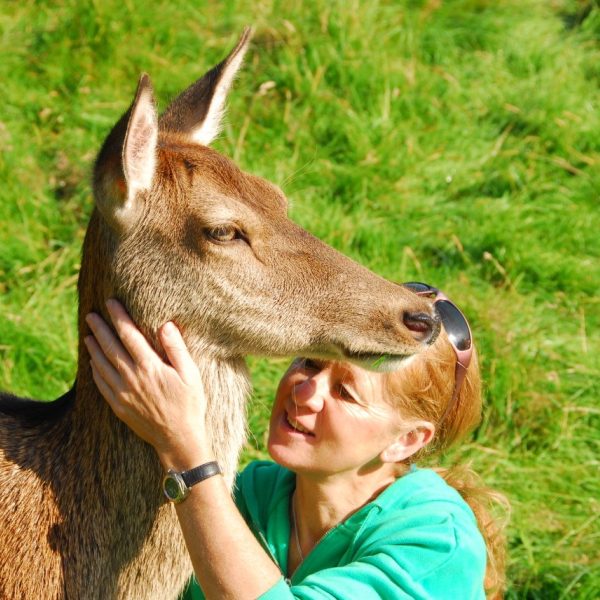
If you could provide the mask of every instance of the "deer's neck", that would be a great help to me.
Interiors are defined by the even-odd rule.
[[[196,362],[200,369],[207,401],[206,428],[215,457],[221,465],[228,481],[231,485],[236,471],[240,451],[246,437],[246,402],[249,391],[249,382],[246,366],[243,360],[233,361],[218,361],[214,359],[202,358],[197,358]]]
[[[79,283],[79,357],[74,429],[78,431],[87,431],[90,439],[99,445],[99,451],[108,452],[108,461],[113,464],[115,460],[142,461],[148,465],[159,463],[147,445],[143,444],[121,423],[113,415],[94,384],[89,363],[89,356],[83,342],[83,336],[90,334],[84,319],[89,312],[97,312],[109,321],[104,302],[115,294],[115,283],[111,275],[112,259],[115,250],[113,237],[98,213],[94,211],[86,235],[84,245]],[[245,438],[245,406],[249,388],[247,370],[242,358],[223,360],[208,356],[199,348],[193,351],[195,360],[200,370],[207,402],[207,430],[210,437],[210,444],[230,483],[233,481],[240,449]],[[112,440],[110,449],[104,440]],[[148,331],[149,338],[153,337],[154,331]],[[122,453],[120,458],[114,453]]]

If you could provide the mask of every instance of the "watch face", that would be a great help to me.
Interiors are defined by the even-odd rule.
[[[164,479],[163,485],[163,489],[165,494],[169,500],[177,500],[181,495],[181,490],[178,481],[174,477],[168,476]]]
[[[187,497],[189,490],[184,481],[180,473],[170,469],[163,480],[163,492],[168,500],[174,502],[180,502]]]

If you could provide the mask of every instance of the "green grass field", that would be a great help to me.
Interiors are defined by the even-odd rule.
[[[251,51],[231,98],[227,124],[215,147],[250,171],[279,183],[291,199],[291,217],[316,235],[381,275],[400,281],[418,279],[438,285],[459,303],[471,321],[482,359],[486,403],[483,423],[470,441],[447,458],[447,462],[470,460],[488,483],[507,494],[514,508],[508,532],[510,557],[508,598],[600,598],[600,343],[600,5],[595,1],[547,0],[312,1],[198,2],[171,1],[151,4],[135,0],[24,2],[3,2],[0,11],[0,183],[0,389],[51,400],[69,388],[76,369],[76,285],[81,243],[92,205],[89,182],[92,162],[106,133],[130,103],[140,71],[150,72],[161,106],[225,55],[246,23],[257,29]],[[251,437],[243,460],[264,455],[264,434],[271,396],[286,362],[251,358],[255,392],[250,407]]]

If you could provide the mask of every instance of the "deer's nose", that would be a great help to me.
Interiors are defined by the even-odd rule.
[[[403,323],[410,332],[415,340],[422,343],[431,344],[435,341],[440,331],[441,323],[439,317],[422,312],[411,313],[413,312],[404,312],[403,317]]]

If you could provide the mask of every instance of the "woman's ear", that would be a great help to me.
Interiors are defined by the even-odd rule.
[[[417,421],[412,423],[410,429],[400,433],[396,440],[382,451],[380,455],[382,462],[390,463],[402,461],[413,455],[430,442],[433,438],[435,431],[435,427],[431,422],[425,421]]]

